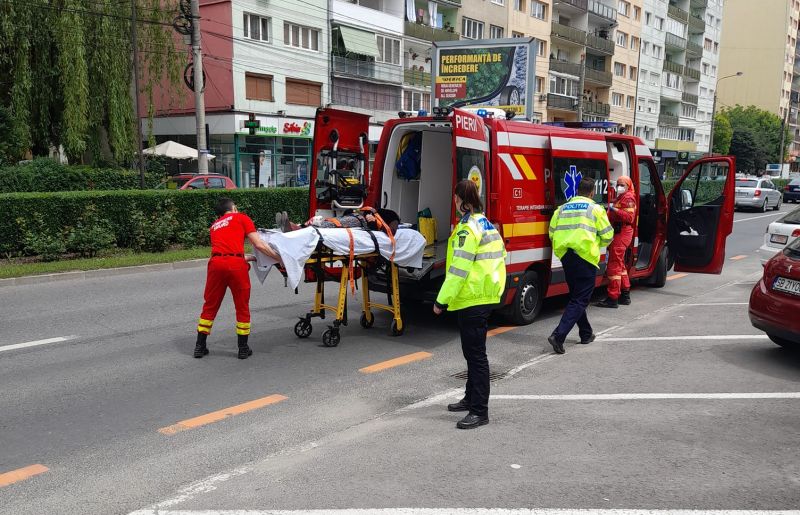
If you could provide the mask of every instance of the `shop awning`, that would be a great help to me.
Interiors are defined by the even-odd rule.
[[[376,40],[375,34],[370,32],[357,29],[345,26],[339,26],[338,29],[342,37],[347,52],[378,58],[380,55]]]

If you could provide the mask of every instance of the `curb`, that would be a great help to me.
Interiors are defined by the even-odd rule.
[[[82,280],[112,277],[170,270],[181,270],[201,267],[207,265],[208,259],[195,259],[186,261],[180,261],[169,263],[144,265],[81,271],[76,271],[28,276],[14,278],[0,279],[0,287],[31,285],[72,280]]]

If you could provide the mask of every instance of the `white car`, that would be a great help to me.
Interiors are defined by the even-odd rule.
[[[749,208],[758,210],[764,212],[769,208],[776,210],[780,209],[782,202],[782,194],[771,181],[769,178],[762,177],[760,178],[754,178],[736,179],[735,184],[735,208]]]
[[[767,228],[764,238],[764,243],[759,250],[760,258],[762,266],[777,253],[781,251],[790,243],[800,236],[800,208],[797,208],[771,223]]]

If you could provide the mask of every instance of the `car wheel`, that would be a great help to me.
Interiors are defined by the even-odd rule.
[[[761,207],[760,208],[760,212],[765,213],[767,210],[767,200],[766,197]]]
[[[795,342],[770,334],[768,334],[769,339],[778,345],[785,348],[800,348],[800,346]]]
[[[669,266],[668,247],[665,246],[662,250],[658,258],[654,272],[648,279],[647,285],[656,288],[661,288],[665,286]]]
[[[775,211],[779,211],[781,207],[782,203],[782,198],[779,197],[779,198],[774,208],[772,209]]]

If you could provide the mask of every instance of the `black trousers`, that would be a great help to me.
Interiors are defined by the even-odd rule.
[[[466,308],[458,311],[458,318],[463,354],[467,362],[468,376],[465,389],[465,399],[469,407],[469,413],[480,416],[488,416],[488,404],[490,392],[490,372],[486,348],[486,342],[488,319],[491,313],[491,307],[487,305]]]
[[[557,340],[562,344],[573,327],[577,324],[579,329],[579,334],[582,340],[590,337],[593,331],[586,314],[586,309],[591,299],[594,290],[597,273],[597,268],[580,257],[574,251],[570,250],[561,259],[569,291],[570,299],[558,326],[553,333]]]

